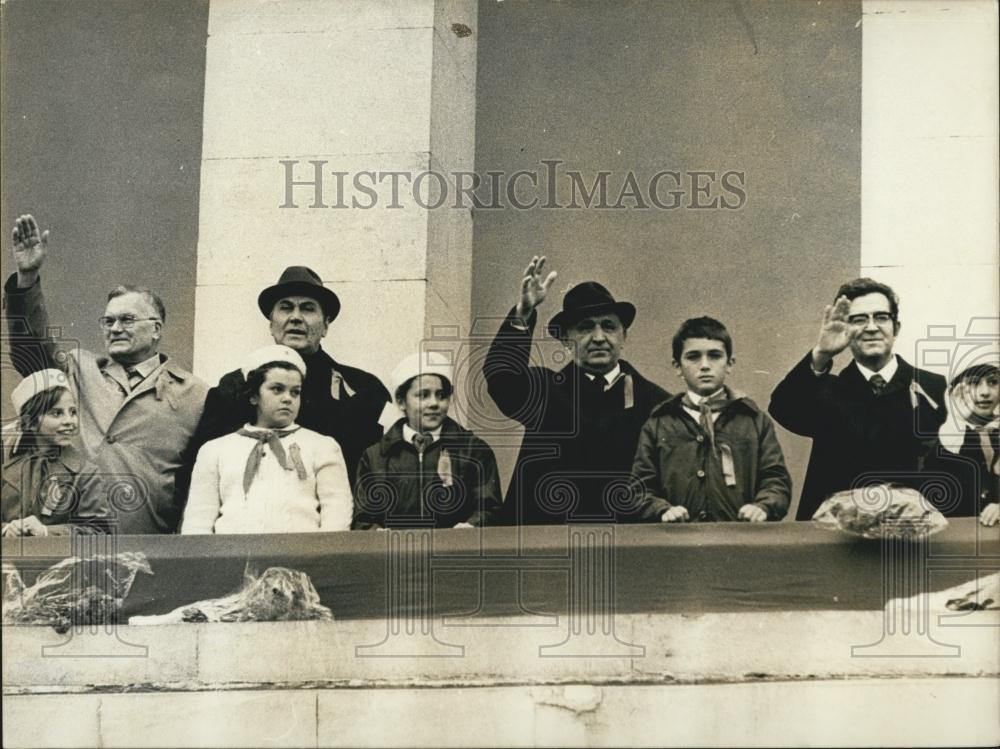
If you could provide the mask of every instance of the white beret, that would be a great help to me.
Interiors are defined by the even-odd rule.
[[[69,387],[69,382],[65,373],[57,369],[44,369],[33,373],[24,378],[13,390],[11,397],[16,413],[20,415],[22,408],[32,397],[42,392],[58,387]]]
[[[398,388],[412,378],[422,375],[437,375],[445,379],[453,386],[453,368],[448,357],[439,352],[427,351],[406,357],[400,362],[393,371],[390,378],[391,386],[391,391],[394,397]]]
[[[241,369],[245,379],[250,372],[266,364],[274,362],[286,362],[297,368],[305,378],[307,369],[302,357],[293,349],[287,346],[276,344],[272,344],[260,348],[252,352],[245,357]]]

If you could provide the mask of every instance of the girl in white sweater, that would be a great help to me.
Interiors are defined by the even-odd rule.
[[[253,352],[243,366],[249,407],[255,412],[255,420],[234,433],[206,443],[197,454],[181,534],[222,533],[270,533],[349,530],[353,511],[353,502],[342,451],[336,440],[295,424],[306,367],[298,353],[286,346],[272,345]]]

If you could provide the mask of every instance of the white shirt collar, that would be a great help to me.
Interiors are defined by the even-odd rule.
[[[856,361],[856,365],[866,381],[870,381],[875,374],[881,375],[887,384],[891,381],[898,368],[898,360],[896,355],[892,355],[889,362],[883,368],[877,372],[869,369],[863,365]]]
[[[127,366],[121,364],[109,358],[105,370],[113,375],[120,373],[125,378],[124,382],[128,384],[127,373],[128,369],[133,369],[144,378],[148,377],[160,364],[159,354],[158,353],[135,365]]]
[[[724,392],[725,388],[724,387],[707,396],[702,396],[690,390],[687,390],[687,395],[689,399],[697,407],[704,398],[711,398],[716,396],[720,393]]]
[[[249,423],[244,425],[243,429],[249,432],[262,432],[279,431],[286,432],[290,430],[295,431],[300,428],[298,424],[293,422],[286,427],[279,430],[268,428],[259,427]]]
[[[418,434],[407,422],[403,426],[403,439],[408,443],[412,443],[414,436]],[[429,432],[432,438],[432,442],[440,439],[443,424],[436,429]]]
[[[958,417],[954,410],[949,410],[948,417],[939,429],[938,437],[943,447],[953,454],[959,454],[963,445],[967,432],[976,430],[977,426]],[[996,418],[984,426],[987,432],[1000,427],[1000,418]]]
[[[606,382],[605,389],[606,389],[613,385],[619,377],[623,375],[620,364],[616,363],[615,367],[611,370],[603,375],[602,375]],[[593,381],[598,376],[589,372],[585,372],[585,374],[589,380]]]

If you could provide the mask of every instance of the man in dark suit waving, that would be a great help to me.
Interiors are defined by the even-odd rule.
[[[944,377],[915,368],[892,351],[900,326],[898,297],[890,287],[866,277],[847,282],[838,290],[834,304],[826,307],[818,342],[773,391],[769,410],[774,420],[791,431],[814,440],[796,520],[810,519],[823,500],[835,492],[873,483],[896,483],[919,488],[923,460],[933,437],[945,417]],[[830,373],[835,355],[849,348],[854,360],[837,375]]]
[[[559,524],[569,522],[611,522],[631,519],[642,498],[631,490],[629,476],[641,428],[655,405],[668,398],[668,394],[619,357],[637,310],[630,302],[617,301],[605,287],[595,282],[580,283],[564,294],[563,309],[550,320],[547,332],[564,343],[574,360],[560,371],[529,365],[531,342],[538,310],[557,274],[543,275],[544,257],[534,257],[524,273],[519,301],[504,320],[489,350],[484,368],[489,393],[503,413],[524,425],[525,435],[502,510],[506,521],[513,524]]]

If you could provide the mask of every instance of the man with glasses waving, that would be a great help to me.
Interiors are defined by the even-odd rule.
[[[101,522],[117,533],[175,533],[183,508],[183,493],[176,488],[175,476],[184,462],[205,401],[207,385],[158,350],[167,316],[161,299],[148,288],[120,285],[109,293],[105,310],[97,320],[104,336],[105,352],[102,356],[84,350],[60,351],[48,336],[49,322],[38,274],[48,252],[48,230],[42,233],[31,214],[18,217],[13,232],[13,253],[17,270],[4,284],[4,307],[10,329],[10,357],[21,375],[47,368],[64,369],[79,401],[81,447],[88,461],[85,470],[89,475],[78,504],[80,520]]]
[[[791,432],[813,438],[813,445],[796,519],[807,520],[830,494],[866,483],[892,482],[919,487],[918,473],[931,440],[945,417],[945,377],[915,368],[893,352],[893,344],[900,329],[898,297],[890,287],[869,278],[859,278],[841,286],[832,305],[827,305],[817,343],[773,391],[769,411],[773,418]],[[831,373],[834,357],[849,347],[854,360],[837,375]]]

